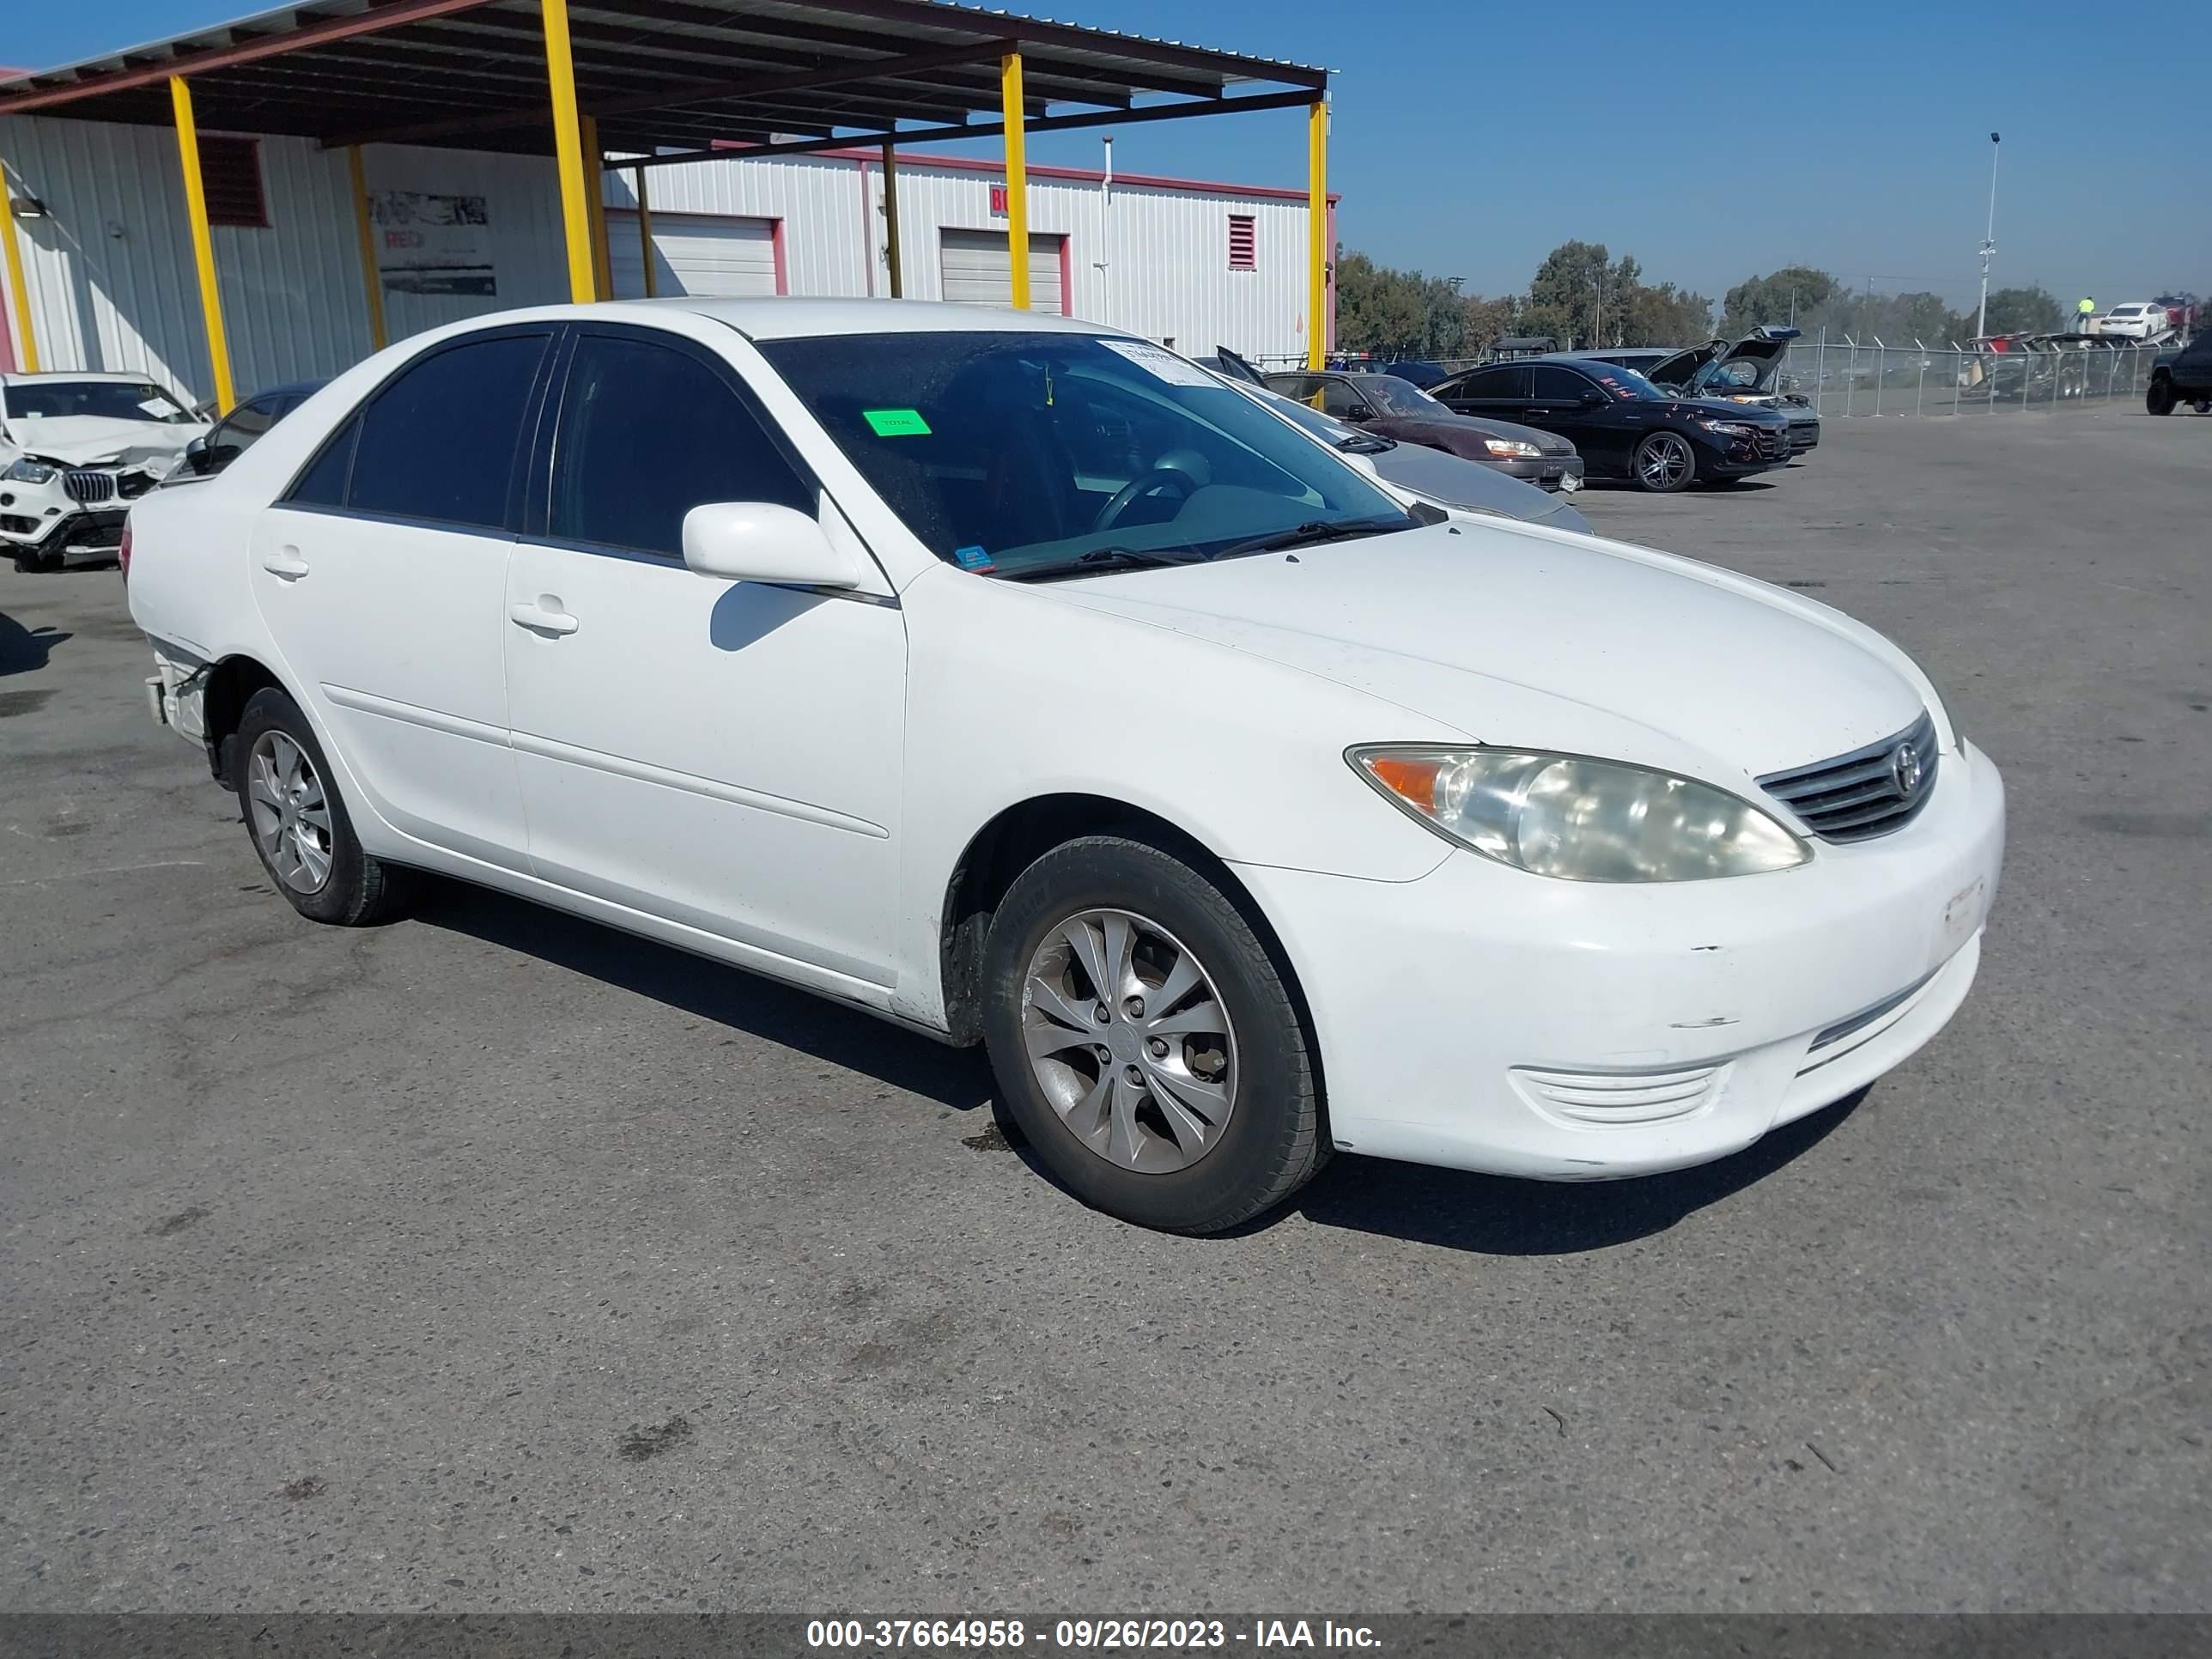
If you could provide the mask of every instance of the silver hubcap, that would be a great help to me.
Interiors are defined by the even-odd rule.
[[[325,787],[313,763],[300,745],[282,732],[270,731],[259,737],[250,754],[246,782],[246,798],[255,837],[276,873],[288,887],[306,895],[322,889],[331,874],[333,842],[330,806]]]
[[[1682,477],[1691,462],[1686,445],[1678,438],[1668,436],[1654,440],[1646,445],[1639,461],[1639,471],[1646,482],[1655,486],[1670,485]]]
[[[1029,1062],[1045,1096],[1075,1136],[1099,1156],[1123,1169],[1165,1174],[1190,1166],[1218,1146],[1234,1108],[1238,1080],[1233,1028],[1209,975],[1191,952],[1164,928],[1133,913],[1109,909],[1082,912],[1052,929],[1032,957],[1025,980],[1022,1024]]]

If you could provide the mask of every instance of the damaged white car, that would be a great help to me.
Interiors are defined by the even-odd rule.
[[[129,504],[165,478],[189,444],[209,428],[169,391],[140,374],[0,374],[0,548],[12,555],[18,571],[52,570],[71,562],[106,562],[115,557]]]

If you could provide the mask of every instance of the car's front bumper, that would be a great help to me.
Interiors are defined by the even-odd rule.
[[[1484,457],[1485,463],[1510,477],[1552,492],[1574,493],[1581,489],[1584,476],[1584,463],[1579,453],[1570,454],[1549,454],[1536,458],[1504,458]]]
[[[18,511],[15,507],[0,507],[0,552],[32,556],[50,562],[111,560],[116,556],[128,508],[121,505],[96,508],[80,507],[71,502],[64,511],[50,514],[42,509],[36,516]]]
[[[1946,760],[1936,791],[1915,820],[1893,835],[1849,846],[1815,842],[1813,861],[1793,871],[1729,880],[1627,885],[1572,883],[1526,875],[1462,851],[1415,883],[1388,884],[1241,865],[1237,869],[1285,943],[1317,1028],[1334,1141],[1349,1151],[1502,1174],[1572,1181],[1637,1176],[1692,1164],[1741,1150],[1775,1127],[1842,1097],[1900,1062],[1939,1030],[1962,1001],[1977,970],[1983,921],[1998,882],[2006,823],[2002,782],[1989,759],[1968,746]]]

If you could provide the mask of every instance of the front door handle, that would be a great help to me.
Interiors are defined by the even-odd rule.
[[[310,565],[299,556],[296,546],[286,545],[276,552],[264,556],[261,565],[264,570],[289,582],[298,580],[309,574]]]
[[[577,618],[560,609],[558,599],[550,596],[542,596],[538,603],[519,603],[510,606],[509,619],[518,625],[536,632],[556,636],[574,634],[580,627]]]

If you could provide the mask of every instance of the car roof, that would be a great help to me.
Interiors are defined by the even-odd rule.
[[[0,386],[28,385],[55,381],[82,382],[105,382],[135,385],[161,385],[160,378],[150,373],[95,371],[44,371],[35,374],[12,372],[0,374]]]
[[[755,340],[903,332],[1061,332],[1087,335],[1120,335],[1120,331],[1049,313],[953,302],[868,298],[707,298],[684,296],[664,299],[612,301],[558,309],[601,319],[621,310],[679,310],[723,322]]]

